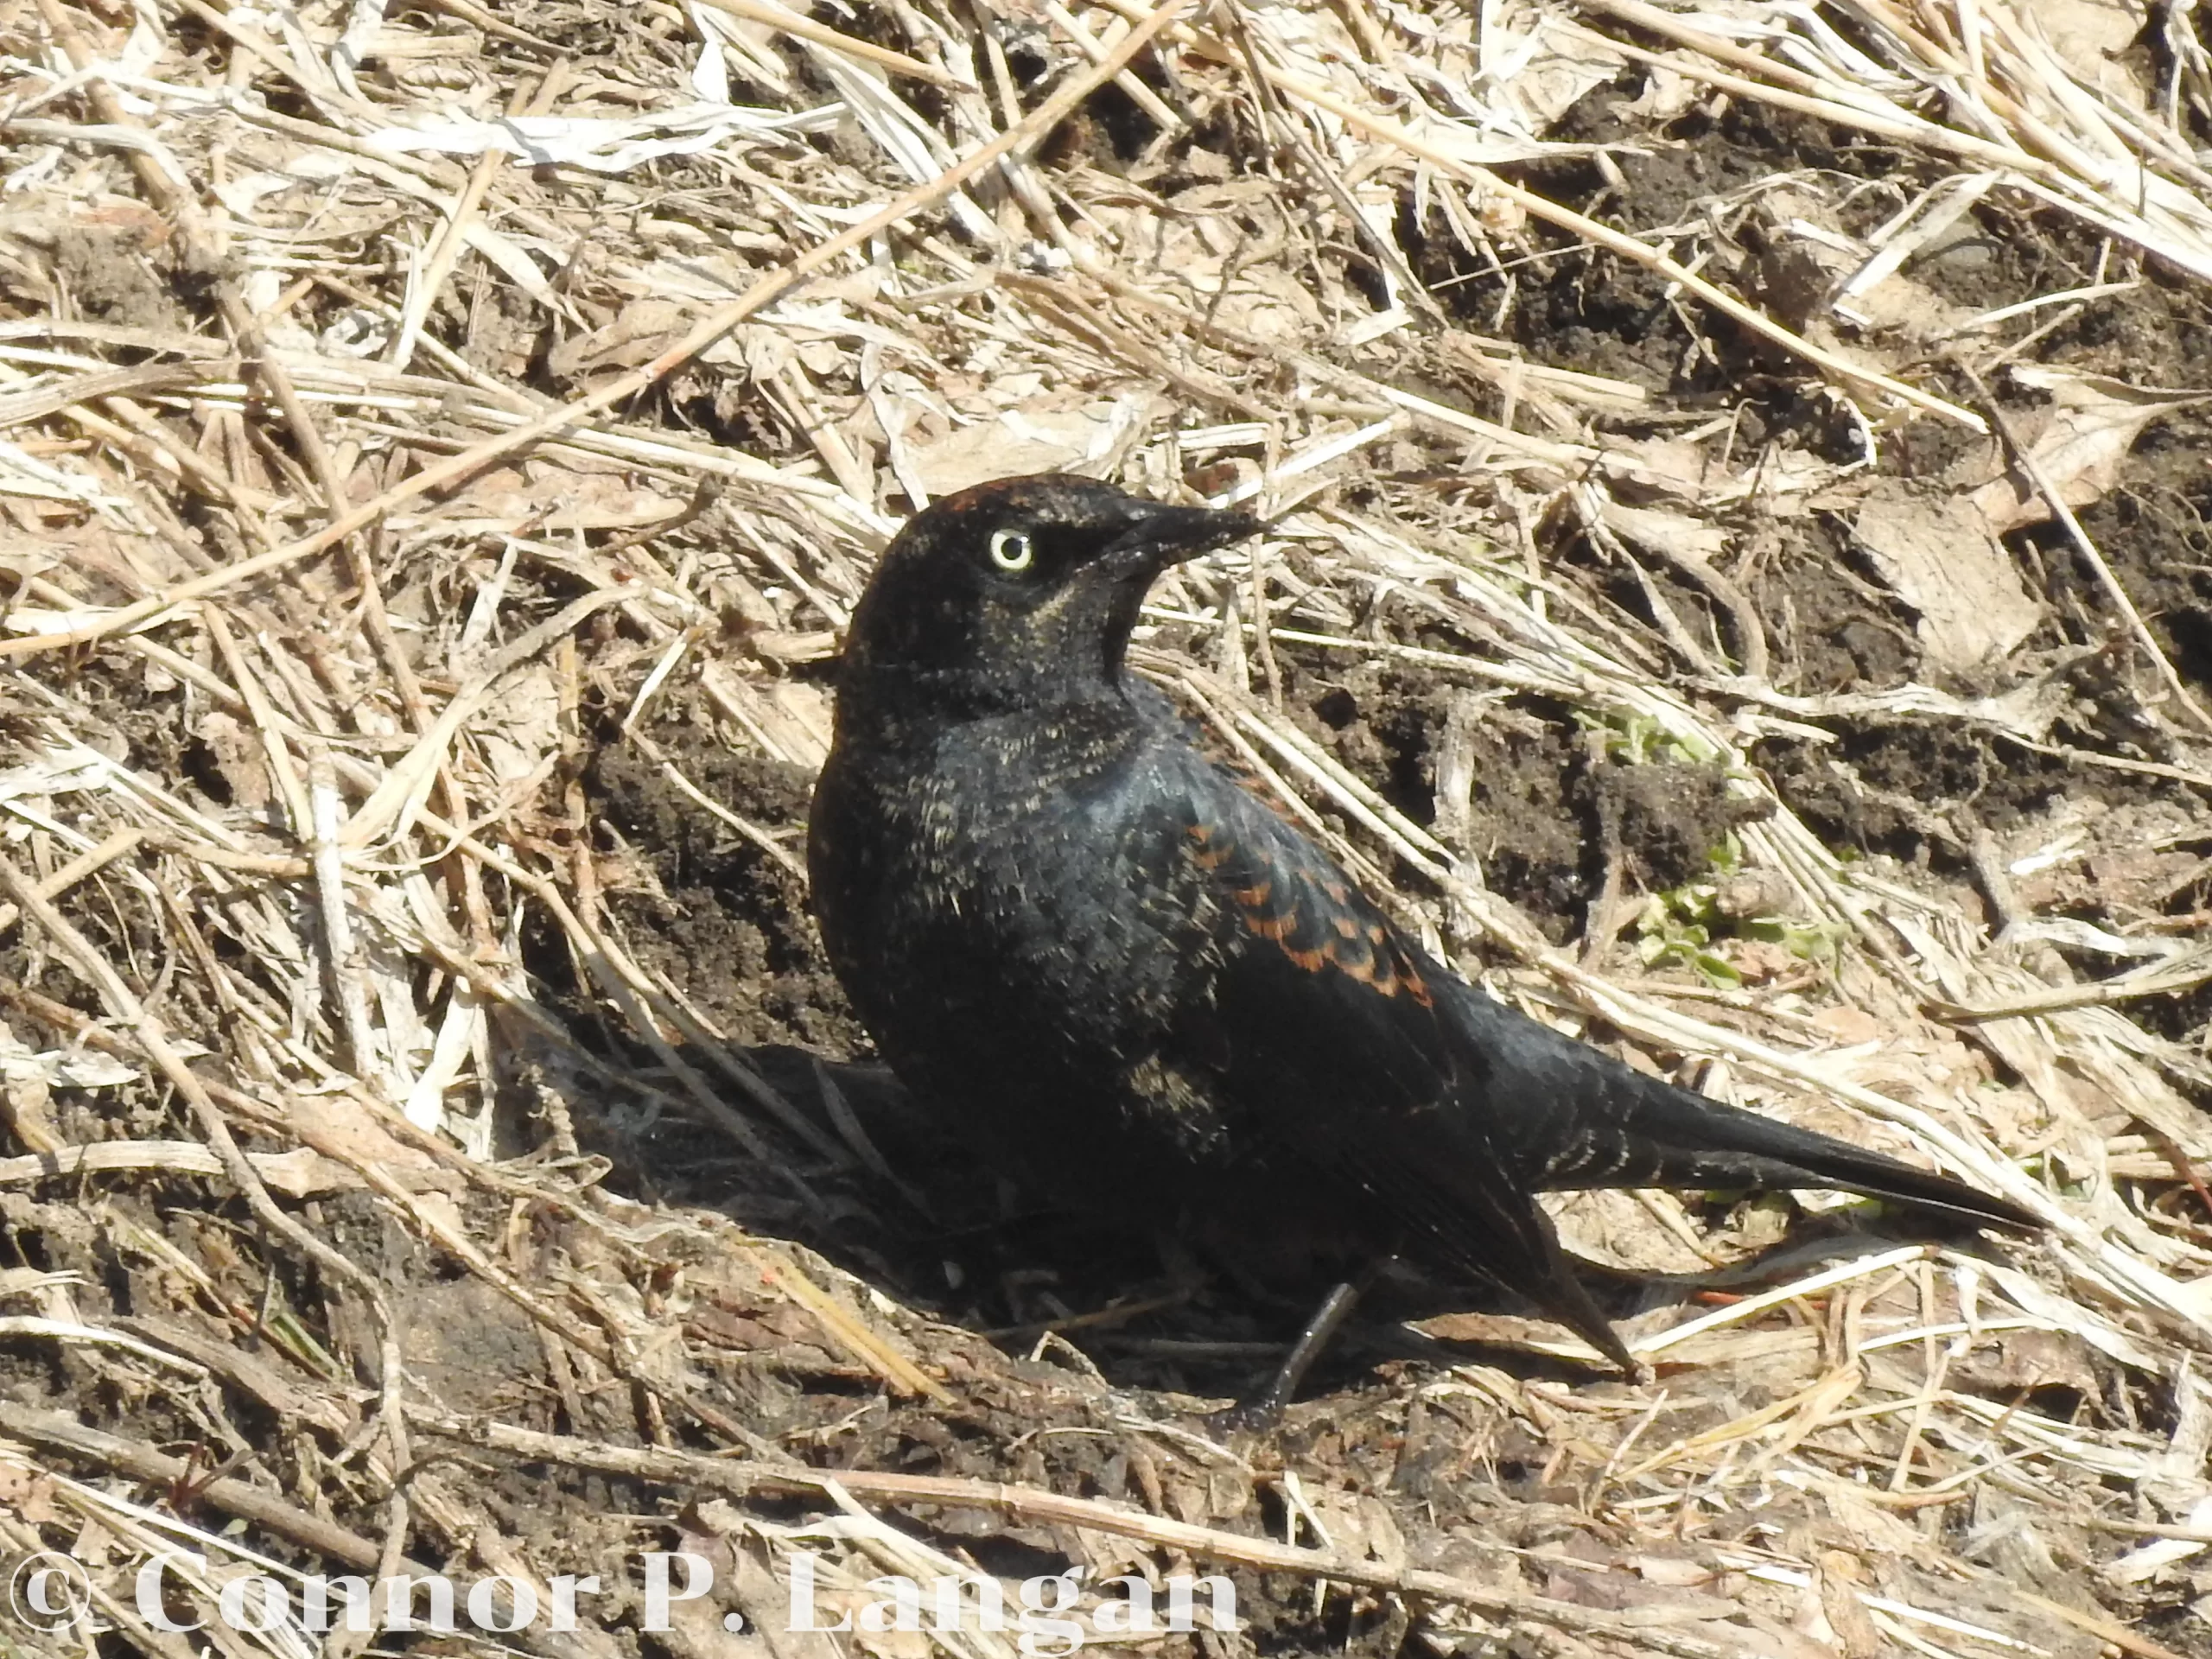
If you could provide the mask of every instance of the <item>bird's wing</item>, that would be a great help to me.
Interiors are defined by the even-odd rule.
[[[1260,1140],[1348,1187],[1346,1197],[1403,1231],[1408,1249],[1434,1262],[1478,1274],[1529,1296],[1625,1365],[1627,1355],[1567,1263],[1505,1138],[1488,1119],[1490,1060],[1456,1018],[1446,976],[1316,845],[1194,753],[1165,768],[1154,832],[1177,836],[1196,888],[1215,909],[1219,963],[1212,985],[1216,1032],[1203,1058],[1235,1112]]]

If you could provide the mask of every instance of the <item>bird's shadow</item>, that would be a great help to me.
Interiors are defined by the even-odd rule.
[[[1325,1269],[1271,1273],[1264,1283],[1235,1266],[1203,1259],[1178,1236],[1116,1225],[1079,1202],[1084,1171],[1017,1191],[880,1066],[828,1061],[798,1048],[772,1045],[744,1056],[811,1135],[772,1134],[786,1169],[766,1173],[696,1125],[665,1121],[611,1147],[624,1176],[645,1193],[719,1208],[753,1231],[799,1243],[931,1317],[985,1334],[1012,1352],[1066,1342],[1112,1385],[1214,1400],[1249,1399],[1265,1384],[1336,1281]],[[1372,1285],[1304,1387],[1306,1396],[1353,1385],[1389,1362],[1490,1364],[1521,1376],[1589,1381],[1613,1374],[1605,1362],[1580,1363],[1513,1343],[1427,1335],[1407,1323],[1447,1314],[1539,1315],[1535,1308],[1491,1286],[1440,1284],[1396,1268]],[[1729,1266],[1696,1273],[1630,1273],[1585,1262],[1582,1275],[1602,1307],[1616,1320],[1785,1283],[1835,1256],[1861,1253],[1884,1233],[1863,1223],[1822,1217]],[[1556,1341],[1567,1333],[1531,1318],[1529,1334]],[[1918,1227],[1897,1236],[1929,1237]]]

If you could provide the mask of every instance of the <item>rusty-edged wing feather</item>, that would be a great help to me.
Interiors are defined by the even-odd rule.
[[[1164,771],[1150,832],[1176,837],[1212,916],[1219,965],[1212,978],[1211,1028],[1218,1034],[1200,1059],[1217,1074],[1217,1093],[1266,1145],[1268,1158],[1305,1164],[1316,1185],[1332,1186],[1362,1211],[1365,1231],[1433,1266],[1478,1276],[1525,1295],[1624,1367],[1631,1363],[1618,1337],[1572,1269],[1494,1117],[1480,1108],[1497,1090],[1491,1057],[1468,1040],[1455,1017],[1448,974],[1428,958],[1310,841],[1189,749]]]

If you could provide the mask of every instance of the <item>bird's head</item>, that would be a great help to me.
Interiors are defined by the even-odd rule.
[[[1157,503],[1096,480],[1067,474],[1000,479],[943,498],[911,519],[883,556],[854,614],[846,643],[842,678],[845,688],[983,712],[1052,705],[1103,692],[1118,684],[1126,646],[1147,588],[1167,566],[1255,533],[1261,522],[1243,513]]]

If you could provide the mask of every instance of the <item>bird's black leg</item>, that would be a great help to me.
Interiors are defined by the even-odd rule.
[[[1371,1271],[1355,1281],[1340,1282],[1330,1291],[1286,1357],[1265,1391],[1248,1406],[1249,1414],[1271,1417],[1287,1407],[1310,1370],[1333,1340],[1376,1276]]]

